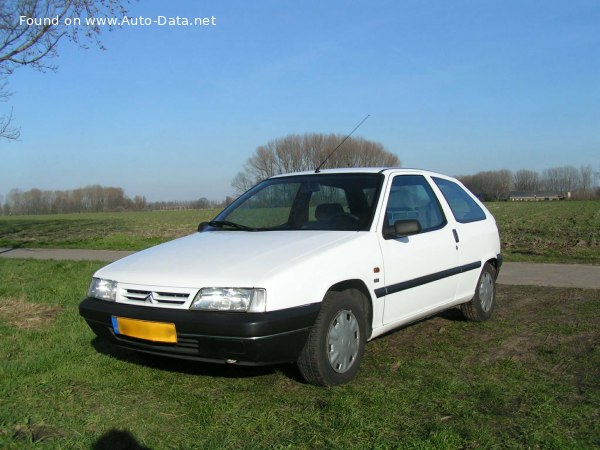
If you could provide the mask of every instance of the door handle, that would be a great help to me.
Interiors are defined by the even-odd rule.
[[[454,236],[455,242],[458,243],[459,243],[460,240],[459,239],[458,233],[457,233],[456,229],[453,229],[452,231]]]

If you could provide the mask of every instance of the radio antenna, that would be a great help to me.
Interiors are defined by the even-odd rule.
[[[315,173],[319,173],[321,168],[330,158],[351,136],[370,116],[370,114],[367,114],[357,126],[338,144],[321,163],[315,170]]]

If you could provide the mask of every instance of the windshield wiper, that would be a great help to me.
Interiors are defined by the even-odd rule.
[[[224,220],[214,220],[207,223],[211,226],[221,228],[225,226],[231,227],[242,231],[255,231],[258,229],[239,224]]]

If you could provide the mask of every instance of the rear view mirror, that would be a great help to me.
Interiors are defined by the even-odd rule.
[[[303,183],[300,188],[300,192],[304,194],[309,194],[317,192],[321,191],[320,190],[320,184],[316,182],[309,182],[307,183]]]
[[[405,237],[412,235],[417,234],[421,232],[421,226],[418,220],[410,219],[412,220],[399,220],[395,222],[393,227],[388,227],[384,233],[384,237],[388,239],[398,238]]]
[[[199,224],[197,230],[198,232],[202,232],[203,231],[210,226],[209,223],[209,222],[204,221]]]

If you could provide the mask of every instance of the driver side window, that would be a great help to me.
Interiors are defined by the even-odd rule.
[[[420,175],[398,175],[393,180],[386,208],[387,227],[393,227],[395,222],[399,220],[416,220],[420,223],[422,232],[424,232],[442,228],[446,222],[436,197],[426,179]]]

